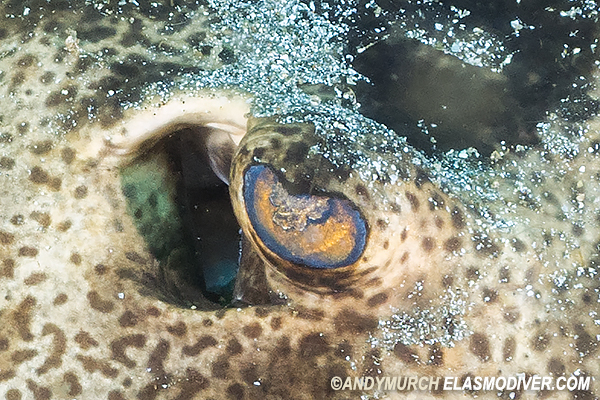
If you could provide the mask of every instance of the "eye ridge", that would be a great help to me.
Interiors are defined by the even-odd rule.
[[[244,174],[243,196],[247,215],[251,225],[256,234],[251,236],[259,239],[262,246],[280,258],[297,265],[313,269],[334,269],[348,266],[356,262],[364,252],[368,232],[367,225],[359,210],[350,200],[330,195],[290,194],[284,187],[277,174],[267,164],[249,165]]]

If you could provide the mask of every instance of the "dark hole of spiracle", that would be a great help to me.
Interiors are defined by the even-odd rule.
[[[140,278],[138,274],[132,274],[132,279],[137,279],[144,285],[146,290],[162,300],[186,307],[192,306],[202,310],[231,306],[240,253],[240,228],[233,213],[227,185],[218,178],[212,170],[198,137],[203,134],[202,128],[181,130],[169,135],[121,171],[122,190],[127,202],[128,211],[156,261],[153,269]]]

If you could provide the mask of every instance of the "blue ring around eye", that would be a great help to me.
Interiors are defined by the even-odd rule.
[[[247,169],[244,176],[243,196],[248,217],[253,228],[265,247],[283,259],[296,264],[318,269],[333,269],[347,266],[356,262],[366,248],[367,226],[360,213],[349,200],[333,197],[306,194],[298,195],[290,195],[282,187],[276,174],[267,165],[254,165]],[[273,196],[283,197],[282,202],[273,202]]]

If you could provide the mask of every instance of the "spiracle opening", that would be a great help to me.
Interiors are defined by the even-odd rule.
[[[240,228],[233,213],[227,185],[212,170],[202,145],[198,140],[204,133],[202,128],[180,130],[169,135],[121,169],[122,190],[127,202],[127,209],[136,227],[156,261],[156,266],[142,276],[135,275],[149,292],[165,301],[188,307],[193,306],[199,309],[213,309],[231,305],[235,280],[238,269],[240,249]]]

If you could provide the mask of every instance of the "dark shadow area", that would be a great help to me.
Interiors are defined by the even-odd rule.
[[[396,44],[379,43],[358,56],[355,65],[358,71],[369,77],[372,84],[361,82],[358,87],[358,99],[361,104],[361,112],[395,130],[399,135],[406,136],[412,145],[429,153],[434,151],[474,147],[488,156],[502,140],[509,144],[532,144],[536,142],[535,125],[544,115],[545,109],[535,104],[525,109],[508,89],[508,78],[485,69],[468,65],[456,58],[414,41],[402,41]]]
[[[162,300],[184,306],[194,305],[200,309],[212,309],[226,306],[231,303],[234,283],[237,272],[240,253],[240,229],[231,206],[228,188],[213,172],[197,139],[198,131],[182,130],[169,136],[122,170],[122,186],[127,202],[128,210],[139,232],[145,240],[156,261],[150,271],[140,274],[134,272],[135,278],[154,295],[158,294]]]
[[[376,3],[366,0],[359,2],[356,13],[349,15],[339,0],[322,1],[317,11],[324,12],[332,21],[344,21],[351,27],[347,37],[349,54],[355,56],[354,67],[372,80],[373,85],[360,84],[356,92],[364,114],[387,125],[408,139],[410,143],[429,153],[441,150],[475,147],[486,156],[503,141],[508,145],[536,143],[536,124],[546,118],[546,111],[556,111],[562,117],[572,121],[586,120],[598,112],[600,105],[586,94],[591,82],[591,72],[598,57],[593,50],[599,27],[585,3],[562,0],[517,2],[513,0],[484,1],[456,0],[433,2],[383,0]],[[512,61],[495,78],[486,70],[450,60],[448,56],[428,46],[402,38],[402,34],[394,24],[397,20],[415,24],[432,37],[438,36],[436,22],[448,27],[457,9],[462,11],[460,21],[466,33],[478,28],[497,38],[504,46],[504,56],[512,54]],[[516,35],[512,21],[519,21],[523,26]],[[381,41],[361,53],[356,50]],[[423,126],[427,127],[429,135],[423,133]]]

